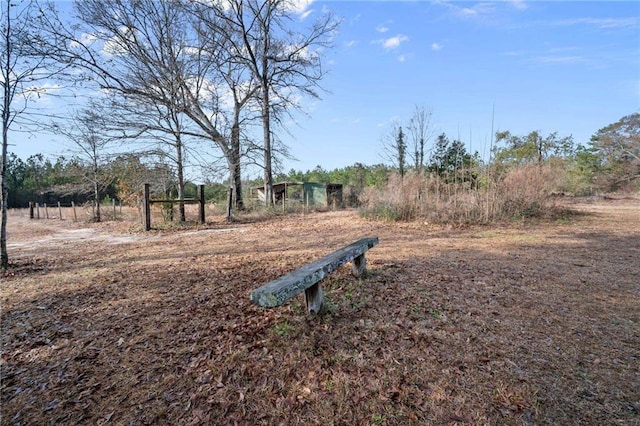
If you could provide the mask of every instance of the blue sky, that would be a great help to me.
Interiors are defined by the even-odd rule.
[[[577,143],[586,143],[596,131],[626,115],[640,111],[640,2],[606,1],[493,1],[473,2],[439,1],[317,1],[309,3],[304,11],[307,21],[326,6],[343,20],[334,48],[326,53],[325,64],[329,72],[321,84],[327,91],[320,100],[305,100],[308,116],[300,116],[283,138],[298,161],[285,160],[283,169],[309,170],[319,165],[328,170],[351,165],[358,162],[370,165],[384,162],[381,143],[395,121],[406,126],[416,106],[431,110],[433,130],[461,140],[471,149],[487,157],[491,140],[492,111],[495,130],[508,130],[520,136],[537,129],[545,134],[557,131],[561,137],[572,135]],[[15,141],[9,150],[24,158],[39,152],[53,156],[64,153],[64,146],[47,136]]]
[[[474,151],[487,155],[491,141],[492,112],[495,105],[494,130],[508,130],[517,135],[536,130],[548,133],[557,131],[560,136],[573,135],[576,142],[587,143],[596,130],[640,109],[640,2],[508,1],[491,2],[363,1],[312,2],[310,10],[328,6],[344,19],[335,49],[328,56],[330,71],[323,83],[328,93],[310,109],[311,117],[299,120],[299,126],[292,129],[296,138],[288,143],[299,162],[287,162],[291,167],[305,170],[318,164],[328,170],[357,163],[372,164],[383,162],[380,145],[394,120],[406,125],[416,105],[432,110],[435,131],[460,139]]]

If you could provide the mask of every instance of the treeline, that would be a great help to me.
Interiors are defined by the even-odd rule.
[[[397,165],[384,187],[365,191],[361,196],[362,214],[371,218],[394,220],[413,220],[418,218],[436,223],[487,223],[501,220],[543,215],[553,210],[558,195],[588,195],[624,191],[637,192],[640,188],[640,114],[635,113],[597,131],[586,146],[576,144],[571,136],[560,137],[556,132],[545,136],[536,130],[526,135],[515,135],[508,131],[497,132],[489,160],[484,161],[476,154],[470,155],[460,141],[449,142],[445,134],[437,138],[428,163],[417,167],[403,161],[406,147],[402,130],[398,127],[395,139],[389,146]]]
[[[275,181],[305,181],[343,184],[343,199],[347,206],[369,206],[371,211],[386,210],[385,216],[407,218],[416,214],[416,205],[428,200],[438,203],[438,208],[430,206],[431,211],[438,211],[453,194],[457,197],[456,205],[467,208],[478,202],[477,197],[472,199],[467,195],[484,193],[484,201],[505,199],[506,214],[532,214],[551,193],[586,195],[624,190],[637,191],[640,187],[640,113],[624,117],[594,134],[587,146],[576,144],[571,136],[562,137],[555,133],[547,135],[534,131],[526,135],[515,135],[507,131],[497,132],[490,159],[484,160],[476,153],[471,154],[460,140],[452,140],[445,134],[438,135],[421,162],[407,161],[401,174],[398,164],[365,165],[360,163],[328,171],[321,166],[305,171],[293,170],[275,175]],[[137,154],[120,155],[104,163],[96,172],[86,163],[74,157],[50,159],[38,154],[23,160],[10,153],[7,167],[8,203],[10,208],[25,207],[31,202],[61,204],[96,202],[94,188],[98,186],[98,200],[115,199],[125,204],[134,205],[140,200],[142,184],[151,183],[154,197],[177,197],[179,183],[175,169],[170,162],[148,161],[147,157]],[[205,197],[208,202],[226,204],[229,184],[207,180],[205,184]],[[414,197],[408,212],[400,213],[392,208],[402,194]],[[188,180],[183,191],[186,198],[196,197],[198,187]],[[242,181],[246,189],[263,184],[261,179]],[[490,207],[484,205],[485,218]]]
[[[32,202],[51,205],[59,202],[63,205],[95,203],[114,200],[125,205],[137,205],[142,196],[142,185],[150,182],[152,195],[159,198],[176,198],[178,194],[178,183],[175,171],[169,164],[156,163],[148,164],[141,160],[141,156],[134,154],[120,155],[105,163],[96,173],[85,163],[75,158],[58,157],[54,159],[47,158],[41,154],[31,156],[24,160],[13,154],[9,154],[6,179],[8,192],[7,200],[9,208],[25,208]],[[205,198],[209,201],[224,201],[227,193],[227,185],[208,181],[205,186]],[[184,189],[184,198],[195,198],[197,194],[197,185],[187,180]],[[93,189],[98,186],[98,199]]]
[[[114,200],[125,205],[136,205],[142,197],[142,188],[144,183],[151,183],[152,198],[178,198],[178,188],[179,184],[175,169],[168,163],[149,162],[144,160],[144,156],[133,154],[116,156],[112,160],[104,162],[96,174],[89,165],[79,159],[60,156],[53,159],[40,154],[33,155],[23,160],[14,154],[8,154],[7,170],[8,208],[25,208],[32,202],[51,205],[59,202],[63,205],[97,203],[93,186],[98,185],[98,201],[102,202]],[[357,205],[359,196],[366,187],[381,187],[385,184],[393,168],[383,164],[369,166],[357,162],[352,166],[327,171],[320,166],[305,172],[292,169],[287,173],[276,174],[276,181],[306,181],[326,183],[341,183],[345,188],[345,203],[351,206]],[[205,198],[207,202],[225,204],[228,198],[229,184],[205,180]],[[184,198],[197,198],[197,185],[187,179],[184,189]],[[262,179],[244,180],[243,185],[247,190],[262,185]]]

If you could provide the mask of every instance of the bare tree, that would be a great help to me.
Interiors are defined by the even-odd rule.
[[[176,136],[179,129],[180,139],[175,140],[176,146],[184,146],[185,136],[212,141],[228,161],[230,176],[240,175],[239,163],[233,159],[233,152],[228,136],[224,134],[219,118],[221,100],[218,91],[220,76],[218,68],[219,58],[209,52],[204,51],[198,31],[194,30],[185,8],[197,3],[163,0],[141,0],[133,2],[118,0],[106,2],[99,0],[82,0],[75,3],[77,14],[82,25],[71,31],[60,26],[50,25],[49,42],[64,45],[66,49],[59,59],[73,65],[77,69],[76,80],[96,84],[102,89],[134,101],[140,105],[150,104],[162,109],[161,117],[165,119],[165,131]]]
[[[409,122],[408,128],[409,146],[409,156],[413,161],[414,170],[421,171],[425,169],[425,147],[429,140],[434,136],[435,132],[432,122],[432,111],[428,110],[421,106],[416,106],[412,117]]]
[[[103,115],[99,113],[99,108],[95,106],[79,111],[65,128],[58,128],[58,132],[67,138],[73,144],[77,169],[75,173],[77,178],[90,185],[95,207],[93,220],[101,222],[101,200],[104,189],[113,182],[113,176],[107,172],[106,167],[112,154],[109,150],[109,146],[116,139],[108,133],[108,128]]]
[[[75,3],[77,13],[82,25],[72,32],[58,25],[48,25],[51,29],[46,41],[67,47],[59,59],[76,67],[78,80],[95,83],[102,89],[144,102],[163,106],[179,116],[188,118],[188,124],[181,134],[211,140],[226,160],[237,206],[242,206],[240,169],[242,158],[256,144],[241,144],[246,138],[243,128],[252,115],[242,113],[252,101],[257,105],[262,122],[265,180],[272,185],[272,119],[279,120],[283,111],[289,111],[299,93],[317,96],[316,89],[322,74],[319,49],[328,45],[337,22],[328,16],[317,21],[308,33],[303,34],[293,31],[290,2],[283,0],[234,0],[223,2],[164,0],[113,1],[83,0]],[[225,109],[230,98],[232,106]]]
[[[230,185],[233,191],[233,203],[239,210],[244,207],[242,196],[241,161],[250,158],[250,153],[255,150],[255,144],[250,143],[244,129],[255,120],[255,96],[260,87],[245,63],[237,57],[237,53],[243,44],[242,34],[237,31],[228,15],[229,10],[224,4],[213,2],[194,2],[186,9],[192,14],[193,26],[197,31],[202,54],[210,58],[215,62],[215,69],[220,73],[220,80],[226,86],[226,94],[221,97],[226,100],[227,108],[223,105],[219,105],[218,117],[221,123],[222,132],[228,136],[230,148],[230,155],[226,158],[229,169],[234,171],[229,175]]]
[[[0,164],[0,200],[2,216],[0,228],[0,268],[6,268],[9,262],[6,231],[7,221],[7,162],[9,139],[9,134],[18,117],[27,117],[35,111],[29,109],[32,100],[46,93],[43,83],[61,71],[51,59],[52,50],[45,50],[38,47],[39,29],[33,22],[37,17],[50,12],[50,7],[44,7],[33,0],[23,2],[18,4],[10,1],[2,2],[0,13],[0,42],[2,53],[0,60],[0,71],[3,96],[1,109],[2,123],[2,152]],[[33,126],[38,122],[26,120],[19,124],[27,127]]]
[[[318,97],[319,82],[325,74],[321,64],[322,49],[331,46],[331,41],[339,23],[330,12],[323,13],[306,31],[297,31],[293,22],[293,3],[289,0],[229,0],[225,15],[230,34],[239,35],[241,43],[234,42],[234,56],[249,69],[259,88],[257,95],[259,103],[263,134],[262,141],[265,194],[266,204],[274,203],[273,184],[273,126],[272,120],[279,121],[283,115],[297,107],[296,98],[301,94],[313,97]]]
[[[186,125],[187,118],[179,112],[177,106],[168,107],[163,104],[141,102],[136,98],[129,99],[112,96],[103,103],[102,114],[105,121],[105,131],[109,132],[122,142],[129,141],[129,145],[135,144],[139,155],[145,157],[158,155],[170,160],[177,179],[177,194],[179,202],[179,220],[183,222],[186,220],[184,202],[185,173],[187,144],[185,140],[189,137],[189,130]]]

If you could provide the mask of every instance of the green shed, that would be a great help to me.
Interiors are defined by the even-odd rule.
[[[281,203],[283,198],[288,201],[297,201],[305,205],[311,206],[338,207],[342,206],[342,184],[311,182],[281,182],[273,185],[276,203]],[[265,195],[264,186],[252,188],[257,191],[258,198],[261,202],[265,202]]]

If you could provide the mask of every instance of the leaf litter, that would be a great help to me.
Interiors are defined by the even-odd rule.
[[[498,227],[442,228],[413,223],[371,223],[348,211],[292,215],[229,225],[219,218],[194,231],[170,229],[144,234],[123,223],[81,224],[10,217],[9,230],[21,240],[11,248],[12,267],[2,275],[1,424],[250,424],[465,425],[640,424],[640,261],[640,201],[628,200],[581,200],[569,207],[583,213],[558,222],[507,223]],[[325,279],[326,311],[315,317],[306,316],[301,295],[278,309],[263,309],[249,303],[250,290],[364,236],[378,236],[381,243],[367,253],[369,276],[362,281],[351,276],[347,265]],[[94,231],[68,232],[89,226]]]

